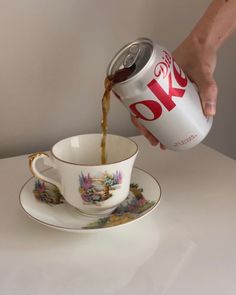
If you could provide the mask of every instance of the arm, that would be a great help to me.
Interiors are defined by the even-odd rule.
[[[193,39],[203,45],[212,46],[216,49],[220,47],[227,37],[231,35],[235,31],[236,27],[236,0],[214,0],[210,5],[204,14],[191,33],[189,37]]]
[[[217,85],[214,79],[213,74],[216,66],[217,56],[217,51],[223,43],[236,29],[236,0],[214,0],[210,5],[204,14],[184,42],[175,50],[173,54],[177,62],[183,69],[190,79],[198,85],[204,111],[206,115],[211,116],[215,115],[216,109],[217,89]]]
[[[216,112],[217,86],[213,76],[216,65],[217,57],[217,51],[223,43],[236,29],[236,0],[213,0],[201,18],[188,36],[173,53],[173,55],[176,61],[192,81],[197,84],[205,115],[210,116],[214,116]],[[150,142],[153,146],[160,142],[149,132],[133,117],[132,122]]]

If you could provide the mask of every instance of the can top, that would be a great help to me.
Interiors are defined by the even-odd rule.
[[[153,43],[150,39],[146,38],[140,38],[130,43],[129,43],[122,48],[114,57],[110,63],[107,70],[107,76],[115,74],[115,72],[124,68],[130,68],[131,66],[135,66],[135,69],[131,73],[126,79],[125,81],[126,81],[133,77],[141,71],[145,66],[149,60],[152,54],[153,50]],[[120,82],[120,83],[124,82],[124,81]]]

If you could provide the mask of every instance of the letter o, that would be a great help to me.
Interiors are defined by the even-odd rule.
[[[129,107],[131,111],[136,117],[146,121],[152,121],[157,119],[161,116],[162,112],[162,108],[160,104],[157,102],[153,100],[144,100],[142,101],[141,101],[131,104]],[[153,118],[150,119],[146,117],[137,109],[137,105],[143,105],[149,109],[152,113],[153,114]]]

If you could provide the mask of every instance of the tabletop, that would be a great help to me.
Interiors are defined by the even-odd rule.
[[[162,189],[162,199],[158,207],[149,215],[138,221],[113,230],[88,234],[69,233],[47,227],[30,219],[23,211],[19,203],[19,193],[22,186],[31,176],[26,155],[0,160],[1,201],[0,216],[0,294],[31,294],[71,294],[96,294],[109,295],[134,294],[183,295],[236,294],[236,233],[234,229],[236,222],[236,162],[229,158],[202,144],[190,150],[182,152],[163,151],[156,147],[152,147],[142,136],[133,137],[140,149],[135,166],[144,169],[158,180]]]

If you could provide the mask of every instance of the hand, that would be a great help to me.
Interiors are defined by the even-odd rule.
[[[216,112],[217,89],[217,85],[214,79],[213,75],[216,65],[217,56],[216,55],[216,49],[203,43],[190,35],[173,53],[173,56],[178,64],[189,78],[193,82],[197,85],[202,104],[203,110],[206,116],[214,116]]]
[[[210,46],[204,45],[190,36],[172,53],[177,63],[183,70],[188,77],[193,82],[197,85],[202,104],[203,110],[206,116],[211,116],[215,115],[216,111],[217,89],[217,85],[214,79],[213,75],[216,65],[216,50]],[[153,145],[157,145],[160,141],[155,137],[143,126],[139,122],[135,117],[131,115],[131,120],[135,126],[139,129],[140,133],[144,135],[149,141]],[[165,148],[161,143],[160,146],[163,150]]]

